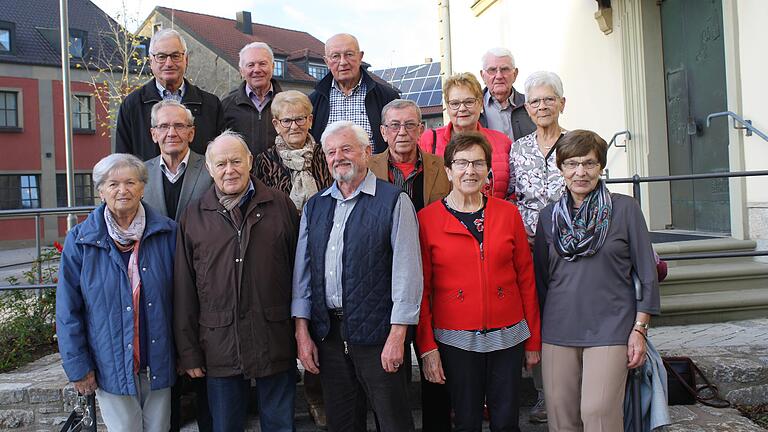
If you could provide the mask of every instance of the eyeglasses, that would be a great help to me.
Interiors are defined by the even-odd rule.
[[[185,132],[190,129],[194,127],[194,125],[189,125],[180,123],[176,123],[170,124],[163,123],[153,127],[155,129],[163,133],[168,133],[172,126],[177,132]]]
[[[175,63],[179,62],[185,57],[185,52],[174,52],[169,54],[165,53],[153,53],[152,55],[157,62],[161,63],[165,63],[169,57]]]
[[[588,160],[580,162],[574,161],[564,161],[562,164],[563,169],[566,171],[576,171],[579,166],[583,166],[585,170],[590,171],[600,166],[599,162],[592,160]]]
[[[304,126],[307,122],[308,116],[302,116],[300,117],[279,119],[279,122],[282,127],[286,128],[290,128],[292,124],[292,123],[296,123],[297,126]]]
[[[485,159],[472,160],[462,159],[455,159],[451,161],[453,167],[459,170],[466,170],[470,165],[476,170],[483,170],[487,168],[487,163]]]
[[[358,53],[353,51],[349,51],[342,53],[332,53],[324,57],[333,63],[338,63],[341,59],[343,55],[345,60],[349,61],[355,58]]]
[[[513,71],[514,68],[507,66],[503,66],[499,68],[495,67],[489,67],[485,69],[485,72],[490,75],[496,75],[498,71],[499,72],[501,72],[503,76]]]
[[[403,127],[407,131],[412,131],[416,129],[420,126],[420,123],[411,122],[401,123],[397,122],[393,122],[388,125],[383,125],[387,130],[393,132],[399,132]]]
[[[475,98],[469,98],[461,101],[457,100],[449,100],[447,103],[449,108],[453,110],[459,110],[461,105],[464,105],[468,109],[472,109],[476,104],[478,100]]]
[[[549,96],[550,97],[532,99],[526,102],[530,107],[534,108],[538,108],[542,102],[547,106],[553,106],[558,99],[557,97]]]

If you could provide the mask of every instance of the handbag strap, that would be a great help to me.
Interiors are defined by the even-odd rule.
[[[436,131],[435,129],[431,129],[433,137],[432,149],[431,152],[432,154],[436,154],[436,140],[437,136]]]
[[[685,361],[689,367],[691,372],[695,389],[691,387],[681,375],[668,363],[667,358],[662,358],[663,363],[667,371],[672,373],[672,374],[686,390],[698,402],[711,407],[720,408],[727,408],[731,406],[730,402],[722,398],[719,393],[717,386],[711,383],[695,363],[688,357],[669,357],[670,360]],[[696,376],[699,376],[705,384],[699,386],[695,384],[696,380]],[[702,396],[701,393],[707,389],[711,391],[711,396]]]

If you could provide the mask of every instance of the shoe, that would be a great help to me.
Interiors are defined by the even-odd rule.
[[[311,417],[313,421],[317,427],[323,430],[327,430],[327,421],[325,412],[323,404],[308,404],[308,410]]]
[[[529,421],[532,423],[547,423],[547,414],[545,401],[541,393],[535,405],[531,409],[529,416]]]

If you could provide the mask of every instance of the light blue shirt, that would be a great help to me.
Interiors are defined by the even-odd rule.
[[[416,214],[412,203],[405,193],[401,193],[395,206],[392,216],[391,244],[393,252],[392,273],[392,295],[393,307],[390,320],[391,324],[414,325],[418,323],[420,306],[423,290],[423,276]],[[336,183],[323,192],[323,196],[330,196],[336,200],[333,224],[325,253],[325,303],[328,308],[339,308],[343,307],[342,287],[344,234],[347,229],[347,221],[362,192],[375,197],[376,189],[376,176],[369,170],[366,177],[350,197],[344,198]],[[310,257],[307,252],[308,229],[305,211],[301,217],[299,238],[293,277],[292,317],[311,319],[310,261],[321,257]]]
[[[181,81],[183,82],[177,91],[172,93],[159,83],[159,81],[155,78],[156,87],[162,99],[166,100],[167,99],[171,99],[181,103],[183,96],[185,92],[185,81]]]

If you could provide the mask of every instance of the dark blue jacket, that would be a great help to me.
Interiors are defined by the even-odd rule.
[[[382,152],[388,147],[380,132],[381,118],[381,111],[386,104],[399,97],[399,92],[390,86],[377,83],[366,70],[361,67],[361,75],[367,89],[365,100],[365,108],[372,131],[373,141],[373,153],[377,154]],[[326,128],[330,113],[330,91],[333,81],[333,75],[329,72],[316,86],[314,91],[309,96],[313,106],[313,123],[310,131],[316,142],[320,143],[322,134]]]
[[[344,235],[342,290],[344,317],[344,340],[352,344],[376,345],[385,343],[390,331],[390,321],[392,309],[392,261],[393,253],[391,245],[392,214],[402,190],[381,180],[377,180],[375,196],[361,193],[347,221]],[[307,252],[310,256],[311,288],[311,333],[316,342],[325,339],[329,330],[329,318],[325,298],[325,256],[335,212],[336,198],[318,193],[309,200],[304,210],[307,218],[308,244]]]
[[[59,348],[64,369],[70,381],[82,380],[90,370],[95,370],[98,387],[107,392],[120,395],[136,395],[133,368],[133,330],[132,293],[125,264],[107,231],[104,215],[105,205],[93,211],[84,222],[74,227],[67,235],[62,255],[56,296],[56,322]],[[155,211],[145,204],[146,225],[139,251],[139,262],[149,343],[141,349],[146,350],[152,390],[173,386],[175,379],[175,353],[172,329],[173,267],[176,242],[176,223]]]

